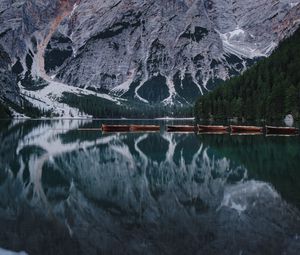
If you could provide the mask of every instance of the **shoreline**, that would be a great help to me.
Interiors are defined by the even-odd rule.
[[[127,121],[142,120],[153,121],[172,120],[188,120],[193,121],[196,119],[194,118],[178,118],[174,117],[174,118],[169,117],[153,118],[103,118],[83,117],[56,117],[50,118],[44,117],[38,118],[22,117],[19,117],[15,118],[0,118],[0,120],[112,120]]]

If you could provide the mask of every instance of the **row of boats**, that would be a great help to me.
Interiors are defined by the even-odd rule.
[[[190,125],[167,125],[167,132],[189,132],[212,133],[230,133],[228,132],[239,134],[259,134],[264,133],[269,134],[296,135],[299,134],[299,129],[292,127],[283,127],[267,126],[263,127],[253,126],[242,126],[232,125],[228,126],[216,125],[196,125],[198,126]],[[161,127],[158,125],[108,125],[102,124],[101,129],[105,132],[153,132],[160,131]]]

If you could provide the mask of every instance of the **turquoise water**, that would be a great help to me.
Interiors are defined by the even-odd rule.
[[[165,133],[164,126],[168,124],[192,124],[192,121],[133,121],[136,123],[161,124],[161,133],[103,133],[98,130],[78,130],[100,127],[102,123],[118,124],[134,123],[124,120],[78,120],[30,121],[0,121],[0,247],[16,251],[24,251],[28,254],[300,254],[300,137],[278,137],[184,134]]]

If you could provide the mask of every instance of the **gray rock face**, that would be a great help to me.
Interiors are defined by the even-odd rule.
[[[16,81],[16,77],[13,73],[11,69],[11,61],[8,55],[0,45],[0,103],[4,101],[9,101],[13,103],[20,104],[20,97],[18,93],[18,89]]]
[[[137,0],[116,0],[46,1],[32,0],[22,1],[0,0],[0,20],[3,25],[0,29],[0,43],[15,64],[18,58],[24,69],[20,78],[35,78],[55,75],[57,80],[73,86],[91,89],[145,102],[162,102],[166,104],[192,102],[198,96],[215,87],[220,81],[242,72],[260,57],[268,56],[281,40],[293,32],[299,26],[300,6],[296,0],[259,0],[255,1],[247,0],[238,1],[222,0],[151,0],[147,1]]]
[[[12,64],[14,61],[15,56],[22,55],[24,54],[18,50],[22,49],[21,42],[16,35],[20,32],[21,28],[21,21],[22,23],[20,7],[24,1],[16,1],[2,0],[0,3],[0,63],[0,101],[11,101],[15,103],[19,103],[20,101],[16,80],[16,76],[12,72]]]
[[[61,31],[69,31],[68,35],[73,43],[74,55],[58,73],[57,77],[66,83],[76,86],[92,88],[115,92],[125,96],[132,96],[141,100],[153,101],[142,93],[142,87],[147,85],[147,90],[151,90],[151,86],[146,82],[159,75],[165,77],[165,82],[160,82],[160,86],[167,86],[169,93],[165,95],[165,103],[171,102],[175,99],[184,99],[190,102],[194,96],[213,88],[219,80],[224,80],[243,71],[258,57],[268,56],[276,46],[280,40],[296,27],[296,20],[299,16],[299,7],[291,1],[233,1],[223,0],[205,1],[153,1],[82,1],[74,12],[71,20],[61,27]],[[88,10],[94,10],[91,14],[87,16]]]
[[[43,31],[47,26],[48,19],[47,21],[48,12],[52,10],[52,15],[56,14],[49,5],[43,7],[43,1],[30,1],[18,0],[14,1],[10,0],[0,0],[0,53],[0,97],[4,101],[8,100],[14,103],[20,104],[21,101],[17,84],[17,74],[23,73],[22,79],[26,81],[31,77],[31,72],[32,60],[34,57],[34,49],[37,43],[35,38],[31,35],[35,32],[40,30]]]

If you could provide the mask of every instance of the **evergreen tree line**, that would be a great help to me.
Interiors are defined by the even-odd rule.
[[[153,118],[167,116],[185,117],[189,117],[193,116],[193,107],[169,106],[164,106],[161,104],[150,104],[140,103],[133,101],[124,102],[120,105],[117,104],[105,99],[103,99],[93,95],[78,95],[66,92],[64,92],[61,102],[66,104],[72,107],[78,108],[81,112],[91,115],[96,118]]]
[[[262,60],[241,75],[224,82],[222,85],[212,92],[200,97],[195,104],[195,114],[197,119],[210,119],[208,118],[222,119],[235,117],[242,118],[249,120],[274,120],[283,118],[286,114],[291,113],[295,118],[300,119],[300,29],[298,29],[294,35],[282,42],[270,57]]]
[[[7,119],[12,117],[12,113],[9,109],[9,107],[17,112],[25,115],[32,118],[38,118],[44,116],[49,117],[53,116],[51,112],[43,109],[40,109],[28,101],[23,97],[21,97],[21,105],[18,105],[10,101],[6,101],[2,104],[0,100],[0,119]]]

